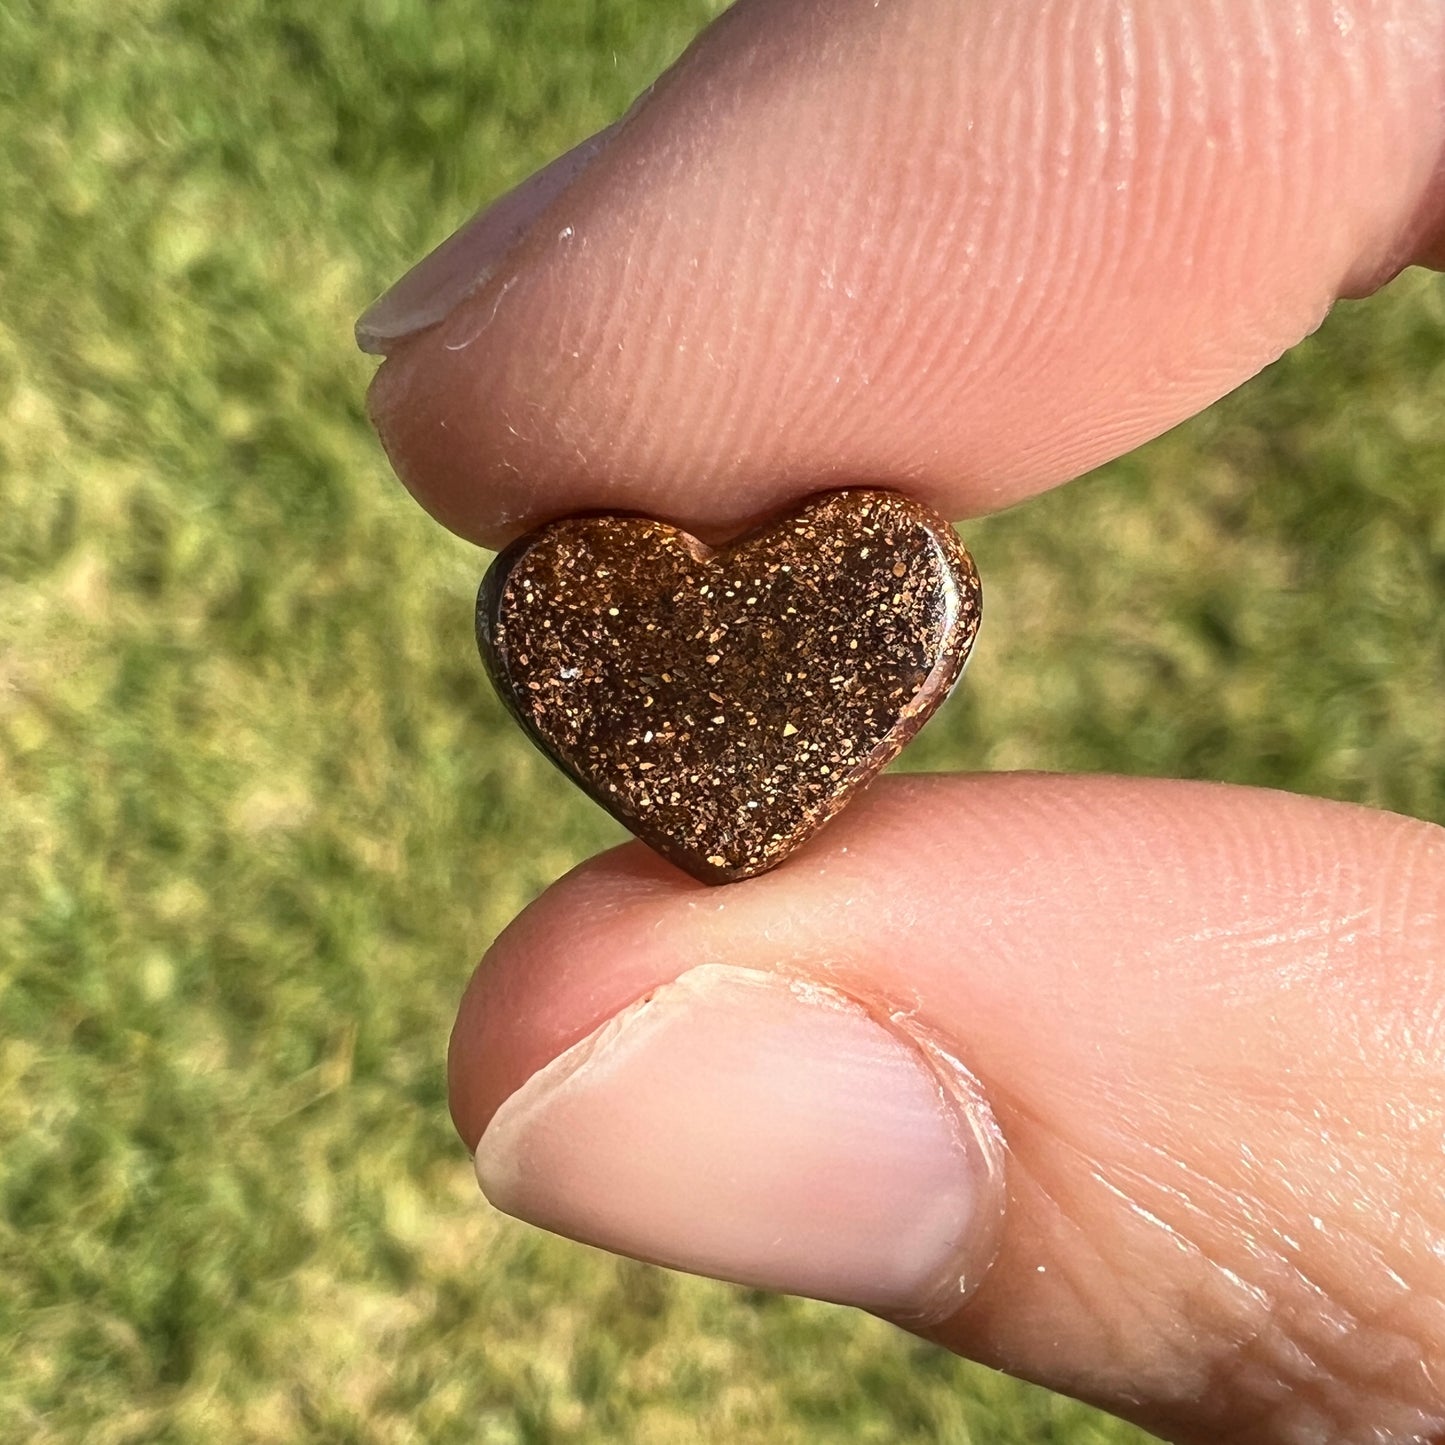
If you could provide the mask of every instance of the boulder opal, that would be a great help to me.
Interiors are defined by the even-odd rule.
[[[561,519],[520,540],[495,559],[478,597],[477,628],[482,656],[500,695],[537,745],[596,801],[666,858],[706,883],[724,883],[760,874],[784,860],[886,765],[945,699],[964,667],[981,619],[981,589],[972,560],[946,521],[912,499],[887,491],[851,490],[820,496],[783,518],[716,551],[666,523],[627,515]]]

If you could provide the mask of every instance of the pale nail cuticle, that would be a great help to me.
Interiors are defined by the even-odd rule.
[[[1002,1145],[978,1085],[946,1054],[903,1035],[833,989],[753,969],[706,964],[655,990],[538,1072],[503,1104],[477,1146],[474,1165],[483,1190],[497,1207],[554,1231],[638,1258],[759,1287],[858,1305],[912,1324],[932,1323],[953,1312],[986,1272],[995,1247],[1003,1199]]]

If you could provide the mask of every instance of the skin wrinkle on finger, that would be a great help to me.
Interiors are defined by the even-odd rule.
[[[1164,1314],[1165,1321],[1232,1318],[1235,1338],[1224,1360],[1193,1376],[1196,1360],[1192,1339],[1180,1340],[1169,1379],[1181,1407],[1197,1415],[1201,1401],[1228,1399],[1241,1372],[1254,1378],[1256,1392],[1272,1395],[1288,1410],[1338,1420],[1343,1412],[1354,1409],[1362,1385],[1381,1384],[1385,1387],[1374,1410],[1378,1421],[1394,1412],[1415,1435],[1417,1425],[1435,1428],[1442,1420],[1439,1395],[1410,1366],[1421,1357],[1422,1339],[1405,1336],[1382,1323],[1379,1310],[1353,1311],[1291,1261],[1267,1227],[1255,1240],[1250,1279],[1212,1255],[1207,1241],[1218,1229],[1218,1211],[1200,1210],[1187,1196],[1146,1175],[1137,1175],[1116,1191],[1121,1208],[1135,1211],[1154,1231],[1165,1231],[1196,1266],[1183,1305]],[[1187,1230],[1168,1225],[1164,1212],[1145,1211],[1136,1200],[1163,1187],[1186,1210],[1196,1226]],[[1381,1262],[1379,1271],[1402,1297],[1410,1287]],[[1269,1430],[1273,1438],[1288,1438],[1292,1430],[1274,1423]]]
[[[1230,0],[1161,9],[1131,0],[903,1],[781,0],[737,6],[704,36],[452,318],[395,348],[373,385],[372,409],[398,471],[424,504],[461,533],[495,544],[540,518],[608,506],[665,515],[716,539],[818,485],[861,480],[902,486],[954,517],[1006,505],[1123,451],[1228,391],[1317,326],[1338,294],[1361,294],[1400,268],[1435,208],[1445,134],[1445,10],[1432,0]]]
[[[960,1351],[1123,1412],[1172,1438],[1190,1438],[1188,1418],[1232,1441],[1305,1441],[1323,1420],[1339,1439],[1427,1439],[1445,1426],[1441,1381],[1412,1362],[1445,1357],[1445,1269],[1439,1151],[1445,1113],[1434,980],[1445,936],[1445,835],[1429,825],[1313,800],[1198,784],[1005,776],[884,781],[783,870],[729,890],[725,908],[698,908],[698,891],[634,848],[586,864],[517,920],[479,972],[458,1022],[451,1065],[454,1108],[465,1137],[474,1138],[488,1109],[538,1063],[656,983],[711,958],[813,978],[943,1038],[981,1082],[1009,1150],[1009,1201],[999,1259],[969,1309],[929,1336]],[[1242,900],[1249,927],[1227,926]]]
[[[1336,1420],[1356,1403],[1360,1381],[1389,1371],[1389,1393],[1362,1409],[1364,1418],[1394,1422],[1390,1438],[1419,1438],[1419,1430],[1439,1428],[1440,1396],[1400,1367],[1429,1350],[1428,1335],[1411,1338],[1380,1322],[1378,1314],[1408,1291],[1404,1281],[1383,1263],[1380,1249],[1360,1241],[1371,1266],[1338,1271],[1323,1285],[1297,1263],[1300,1247],[1250,1204],[1243,1188],[1228,1191],[1184,1162],[1190,1141],[1201,1125],[1188,1117],[1168,1120],[1175,1136],[1170,1146],[1147,1150],[1147,1168],[1115,1169],[1113,1185],[1096,1166],[1089,1171],[1159,1245],[1162,1230],[1164,1260],[1153,1260],[1148,1244],[1131,1252],[1135,1267],[1152,1282],[1169,1277],[1168,1257],[1176,1255],[1174,1275],[1182,1280],[1182,1301],[1153,1317],[1150,1329],[1166,1345],[1156,1397],[1174,1391],[1178,1411],[1198,1415],[1202,1402],[1238,1398],[1241,1378],[1248,1379],[1247,1393],[1278,1398],[1283,1415],[1265,1411],[1260,1426],[1273,1439],[1308,1438],[1314,1422]],[[1190,1331],[1179,1337],[1179,1320],[1230,1319],[1234,1342],[1218,1364],[1202,1376],[1193,1367],[1196,1341]],[[1245,1241],[1250,1251],[1249,1268],[1225,1263],[1216,1244],[1222,1222],[1229,1226],[1225,1237]],[[1360,1290],[1357,1280],[1380,1279],[1384,1298],[1361,1300],[1353,1311],[1339,1302]],[[1335,1148],[1332,1180],[1349,1179],[1348,1152]],[[1140,1376],[1128,1367],[1114,1385],[1119,1391],[1140,1386]],[[1292,935],[1280,933],[1276,945],[1289,949]],[[1188,1256],[1191,1268],[1182,1271],[1177,1256]],[[1020,1131],[1012,1120],[1005,1126],[1014,1139]],[[1310,1119],[1304,1117],[1300,1133],[1308,1138]],[[1309,1199],[1299,1200],[1302,1212],[1313,1207]],[[1221,1418],[1218,1428],[1223,1433],[1231,1422]]]

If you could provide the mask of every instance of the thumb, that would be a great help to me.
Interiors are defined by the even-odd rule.
[[[362,344],[389,354],[373,385],[372,410],[397,471],[426,507],[458,532],[493,545],[541,518],[602,506],[641,511],[705,529],[728,529],[827,483],[897,485],[953,517],[1009,504],[1120,453],[1210,403],[1315,328],[1338,295],[1363,293],[1427,250],[1440,225],[1445,104],[1445,9],[1435,0],[1236,0],[1172,6],[1101,0],[741,0],[617,126],[548,169],[453,240],[360,324]]]
[[[749,1283],[863,1306],[981,1361],[1102,1405],[1171,1438],[1257,1445],[1445,1439],[1445,1188],[1445,1022],[1438,969],[1445,937],[1445,832],[1383,813],[1265,792],[1167,781],[1000,776],[885,779],[784,867],[718,895],[633,846],[589,863],[540,898],[499,940],[464,1000],[451,1045],[451,1107],[496,1205],[540,1225],[629,1255]]]

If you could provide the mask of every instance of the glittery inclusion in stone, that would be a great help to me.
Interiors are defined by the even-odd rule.
[[[665,857],[706,883],[724,883],[760,874],[779,864],[887,764],[941,704],[963,670],[981,619],[981,589],[972,560],[949,525],[928,508],[897,493],[856,490],[816,497],[795,514],[716,551],[668,524],[637,517],[576,517],[552,523],[499,554],[482,585],[476,614],[479,648],[498,692],[538,746],[604,808]]]

